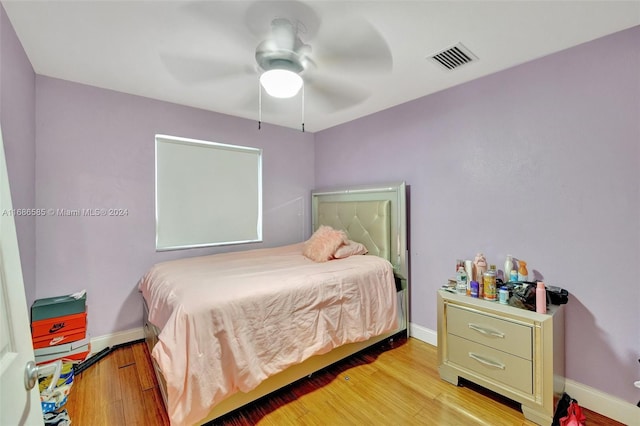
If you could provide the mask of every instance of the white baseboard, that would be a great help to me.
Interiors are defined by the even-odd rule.
[[[94,354],[108,347],[135,341],[145,338],[143,326],[138,328],[132,329],[100,336],[91,338],[91,354]]]
[[[565,389],[566,393],[578,401],[579,405],[584,407],[629,426],[640,426],[640,408],[635,405],[585,385],[566,378]]]
[[[409,335],[417,339],[432,345],[433,346],[437,346],[437,332],[413,323],[409,323]]]
[[[608,394],[566,378],[565,387],[565,392],[578,401],[581,406],[629,426],[640,426],[640,409],[635,405]],[[410,336],[437,347],[437,332],[410,322]]]

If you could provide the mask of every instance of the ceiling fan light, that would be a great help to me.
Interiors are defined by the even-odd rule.
[[[271,96],[279,98],[289,98],[295,96],[303,85],[303,81],[300,75],[292,71],[281,69],[273,69],[264,72],[260,77],[260,83],[267,93]]]

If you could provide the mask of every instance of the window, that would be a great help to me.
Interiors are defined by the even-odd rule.
[[[156,134],[156,251],[257,242],[262,241],[262,218],[261,149],[196,140]]]

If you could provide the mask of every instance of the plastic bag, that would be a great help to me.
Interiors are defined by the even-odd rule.
[[[535,305],[536,301],[535,296],[536,284],[528,282],[522,282],[514,285],[512,291],[512,295],[509,299],[508,304],[520,308],[535,311]]]
[[[558,401],[556,409],[553,419],[552,426],[560,426],[560,419],[567,416],[568,409],[573,399],[565,392],[562,396]]]
[[[57,410],[66,404],[74,379],[73,365],[69,363],[64,363],[57,361],[43,366],[42,371],[47,371],[48,367],[55,367],[55,372],[51,375],[43,377],[39,379],[40,398],[43,415]]]
[[[581,408],[575,400],[572,400],[567,411],[567,416],[560,418],[560,426],[585,426],[586,418]]]

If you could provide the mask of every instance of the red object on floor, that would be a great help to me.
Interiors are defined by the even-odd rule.
[[[33,322],[31,326],[32,332],[32,340],[34,349],[37,349],[84,339],[86,335],[86,312],[53,318]]]

